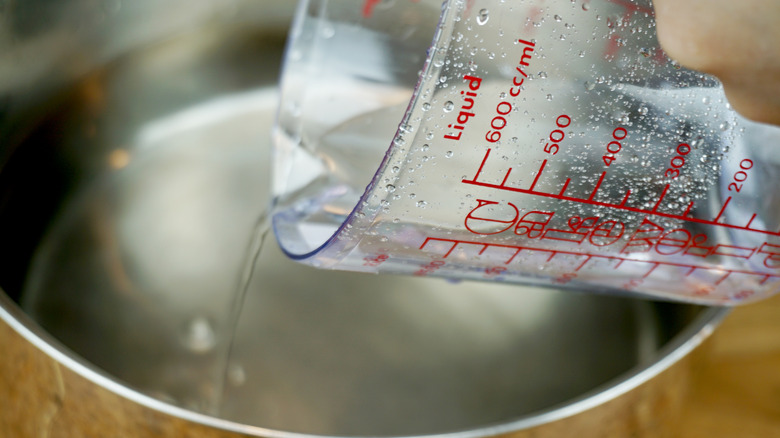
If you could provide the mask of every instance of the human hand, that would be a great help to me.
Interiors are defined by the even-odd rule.
[[[744,116],[755,121],[780,125],[780,0],[654,0],[658,37],[661,45],[670,57],[686,67],[716,76],[721,80],[727,97],[733,108]]]

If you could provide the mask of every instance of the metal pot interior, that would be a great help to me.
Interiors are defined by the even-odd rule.
[[[0,65],[4,85],[0,187],[0,285],[35,324],[60,341],[68,353],[82,358],[134,391],[207,415],[266,429],[322,435],[422,435],[472,430],[529,418],[609,388],[638,370],[649,368],[674,346],[715,317],[699,307],[513,286],[316,271],[283,258],[270,238],[265,242],[244,301],[240,299],[241,279],[257,222],[269,199],[270,127],[275,113],[275,86],[292,4],[267,1],[242,2],[170,1],[102,2],[38,0],[10,3],[3,12],[8,25],[3,42],[18,58],[3,55]]]

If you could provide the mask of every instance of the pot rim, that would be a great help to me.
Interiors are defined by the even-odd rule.
[[[570,401],[521,416],[514,420],[460,431],[430,434],[398,436],[394,438],[475,438],[498,435],[539,426],[584,412],[621,396],[653,378],[679,361],[706,340],[715,329],[730,312],[729,307],[710,307],[703,310],[656,353],[656,358],[647,365],[639,365]],[[271,438],[341,438],[337,435],[321,435],[280,430],[249,425],[189,410],[157,399],[133,389],[76,354],[33,321],[5,292],[0,289],[0,320],[4,321],[17,333],[45,354],[81,377],[127,400],[152,410],[187,421],[231,432]]]

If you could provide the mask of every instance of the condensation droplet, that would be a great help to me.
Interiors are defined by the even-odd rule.
[[[554,14],[554,20],[558,22],[562,21],[562,17],[561,16],[556,14],[555,16]]]
[[[551,94],[547,94],[546,98],[548,101],[552,101],[553,99],[553,95]]]
[[[395,186],[391,184],[387,184],[385,187],[386,191],[390,193],[395,192],[396,188]]]
[[[585,81],[584,86],[584,88],[588,91],[592,91],[595,87],[595,83],[594,83],[590,81]]]
[[[476,18],[476,21],[478,25],[483,25],[487,23],[489,19],[489,13],[488,9],[481,9],[478,14]]]
[[[590,7],[589,1],[584,1],[582,5],[582,9],[583,11],[587,11],[591,8]]]
[[[730,126],[728,122],[723,122],[719,124],[719,128],[721,131],[725,131],[729,129],[730,127]]]
[[[427,102],[426,102],[422,104],[422,109],[423,111],[427,111],[430,110],[431,106],[431,104]]]
[[[451,112],[454,108],[455,106],[453,102],[451,101],[447,101],[446,103],[445,101],[443,108],[445,112]]]
[[[647,115],[649,111],[647,107],[643,106],[638,109],[638,113],[641,115]]]
[[[416,207],[423,208],[429,204],[426,201],[422,200],[421,200],[416,203]]]
[[[448,158],[454,157],[452,156],[454,155],[453,151],[448,151],[445,153],[445,157]]]
[[[710,98],[706,96],[702,98],[702,103],[705,104],[709,104],[710,102]]]

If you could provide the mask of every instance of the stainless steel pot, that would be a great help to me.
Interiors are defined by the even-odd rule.
[[[693,306],[516,287],[315,271],[284,259],[272,244],[265,243],[243,307],[237,292],[254,226],[267,201],[269,130],[274,114],[275,82],[292,4],[271,1],[27,0],[0,5],[0,224],[0,349],[0,429],[15,437],[162,436],[440,436],[593,437],[665,436],[685,398],[690,353],[709,334],[726,311]]]

